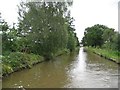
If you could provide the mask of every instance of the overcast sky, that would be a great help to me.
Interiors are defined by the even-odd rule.
[[[71,15],[74,17],[75,21],[76,22],[74,22],[77,34],[77,35],[79,38],[79,40],[81,40],[84,34],[84,29],[87,27],[93,26],[95,24],[102,24],[115,29],[116,30],[118,30],[118,1],[120,1],[120,0],[73,0],[73,5],[71,11]],[[18,10],[17,6],[21,0],[1,0],[0,3],[0,11],[2,14],[2,18],[6,20],[4,21],[7,21],[9,25],[12,25],[13,21],[15,24],[17,21],[18,13],[17,15],[17,10]]]

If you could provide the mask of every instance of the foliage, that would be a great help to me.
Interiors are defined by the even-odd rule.
[[[85,33],[83,34],[85,34],[82,40],[83,45],[86,46],[92,46],[88,48],[90,50],[94,52],[107,58],[107,59],[111,59],[116,62],[119,63],[120,61],[119,59],[120,55],[120,34],[119,32],[115,32],[114,29],[106,27],[107,26],[96,24],[98,25],[95,25],[91,27],[86,28]],[[93,48],[94,45],[96,48]]]
[[[20,17],[19,27],[19,31],[21,38],[23,38],[27,41],[24,41],[28,43],[24,44],[24,47],[30,49],[32,53],[38,54],[42,55],[48,59],[53,57],[57,51],[62,50],[60,49],[64,49],[67,47],[68,43],[73,44],[75,44],[75,42],[68,42],[73,38],[69,38],[71,35],[74,39],[74,36],[69,33],[69,27],[71,27],[71,23],[70,25],[69,23],[71,19],[70,15],[68,20],[66,14],[68,11],[67,6],[68,8],[69,4],[64,2],[62,3],[58,2],[56,3],[42,3],[38,4],[32,3],[27,3],[25,6],[26,6],[28,10],[26,11],[23,10],[25,9],[20,9],[20,13],[19,11],[20,16],[22,15],[24,16]],[[23,8],[24,7],[24,4],[22,4],[21,8]],[[73,32],[72,32],[73,34],[75,33]],[[72,47],[75,48],[75,47],[76,46]]]
[[[109,58],[107,59],[112,59],[114,61],[118,63],[120,63],[120,58],[119,60],[120,56],[120,52],[119,52],[116,50],[112,51],[114,50],[106,49],[96,48],[88,47],[90,48],[85,48],[88,50],[94,52],[103,56],[104,57]]]
[[[98,25],[95,25],[91,27],[86,28],[84,34],[84,38],[83,36],[82,42],[84,46],[93,46],[91,47],[96,46],[94,47],[98,46],[102,48],[105,48],[113,50],[120,50],[119,48],[120,48],[119,42],[120,40],[119,38],[120,34],[119,33],[114,31],[114,29],[106,27],[107,26],[96,24]]]
[[[103,43],[102,33],[103,34],[102,28],[98,28],[101,26],[97,25],[96,25],[91,27],[86,28],[84,34],[86,36],[84,36],[82,41],[83,45],[92,46],[93,47],[100,46],[100,48]]]
[[[0,30],[2,30],[2,33],[0,33],[2,36],[2,54],[3,74],[8,74],[13,72],[21,68],[28,67],[30,68],[33,64],[39,62],[43,60],[43,56],[47,61],[55,56],[60,55],[63,53],[64,53],[75,50],[76,47],[79,46],[79,42],[76,34],[75,31],[73,23],[73,19],[70,15],[70,12],[68,8],[69,7],[73,4],[72,3],[66,2],[58,2],[50,3],[52,2],[46,3],[47,2],[41,3],[24,3],[22,2],[19,7],[19,22],[17,27],[17,29],[15,24],[14,23],[12,29],[3,19],[2,21],[4,22],[0,22]]]
[[[44,58],[38,55],[32,54],[23,53],[19,52],[13,52],[8,55],[2,57],[2,60],[3,64],[2,62],[3,70],[3,74],[8,74],[13,72],[14,71],[18,70],[22,68],[28,68],[26,67],[31,68],[31,66],[35,63],[40,62],[44,60]]]
[[[17,37],[16,34],[17,32],[15,28],[14,27],[14,26],[11,28],[10,29],[7,23],[7,22],[3,21],[4,22],[0,23],[0,27],[2,31],[1,36],[2,34],[2,51],[4,55],[4,51],[13,51],[11,52],[17,51],[17,45],[16,41]]]

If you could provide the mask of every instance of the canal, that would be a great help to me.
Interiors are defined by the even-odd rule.
[[[44,62],[34,66],[32,69],[27,69],[17,72],[14,73],[7,77],[3,79],[2,84],[3,88],[16,88],[22,86],[26,88],[118,88],[118,65],[115,63],[111,61],[109,61],[99,56],[92,53],[84,52],[83,48],[84,47],[80,48],[79,52],[75,52],[73,53],[64,55],[57,57],[53,60]]]

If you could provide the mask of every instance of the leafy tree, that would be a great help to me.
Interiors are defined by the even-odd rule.
[[[4,52],[9,51],[13,51],[11,52],[15,51],[13,52],[17,51],[17,46],[18,48],[16,41],[17,40],[16,31],[15,27],[13,25],[13,28],[9,28],[8,24],[4,21],[3,21],[0,26],[2,30],[2,34],[1,32],[2,38],[2,51],[4,55]]]
[[[84,38],[83,36],[82,42],[84,46],[96,46],[94,47],[99,46],[101,47],[102,45],[102,48],[110,49],[114,50],[118,50],[119,52],[120,44],[119,46],[120,38],[119,40],[120,35],[117,31],[116,33],[113,28],[109,28],[103,25],[102,25],[96,24],[98,25],[95,25],[91,27],[86,28],[84,34]]]
[[[67,17],[68,25],[68,40],[67,47],[70,51],[74,51],[77,46],[79,46],[79,41],[75,32],[73,31],[75,31],[73,23],[74,19],[70,17],[70,13]]]
[[[22,4],[20,9],[19,12],[20,17],[19,20],[19,36],[23,39],[27,41],[28,43],[27,45],[23,45],[27,48],[31,49],[31,52],[42,55],[49,58],[55,54],[58,50],[65,49],[67,47],[69,32],[68,34],[68,29],[69,25],[67,19],[66,21],[66,16],[68,11],[67,7],[72,4],[62,2],[64,3],[58,2],[54,3],[41,3],[37,4],[33,3],[27,3],[26,5]],[[28,9],[26,12],[24,7],[25,7]]]
[[[101,28],[98,28],[101,26],[97,25],[94,25],[94,26],[86,28],[84,34],[86,36],[84,36],[82,41],[83,45],[92,46],[97,47],[95,46],[100,46],[100,48],[103,43],[103,39],[102,36],[103,32]]]
[[[103,37],[105,44],[107,42],[111,42],[112,38],[114,35],[114,29],[108,28],[106,29],[104,29],[103,32]]]

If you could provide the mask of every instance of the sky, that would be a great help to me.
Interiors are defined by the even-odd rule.
[[[71,13],[75,20],[74,24],[75,24],[76,31],[79,38],[79,40],[81,40],[84,34],[84,32],[85,28],[90,27],[96,24],[102,24],[107,26],[111,28],[114,28],[117,32],[118,28],[118,1],[120,1],[120,0],[74,0],[73,5],[71,11]]]
[[[90,27],[96,24],[102,24],[107,26],[111,28],[114,28],[117,32],[118,28],[118,1],[120,1],[120,0],[73,0],[73,6],[71,8],[71,16],[75,19],[74,23],[77,35],[79,39],[80,42],[83,36],[84,36],[84,32],[85,28]],[[17,6],[21,0],[1,0],[0,3],[0,12],[3,14],[1,15],[4,20],[8,22],[9,25],[11,25],[14,23],[12,22],[17,23],[17,18],[18,16],[17,11],[18,13],[18,8]]]

